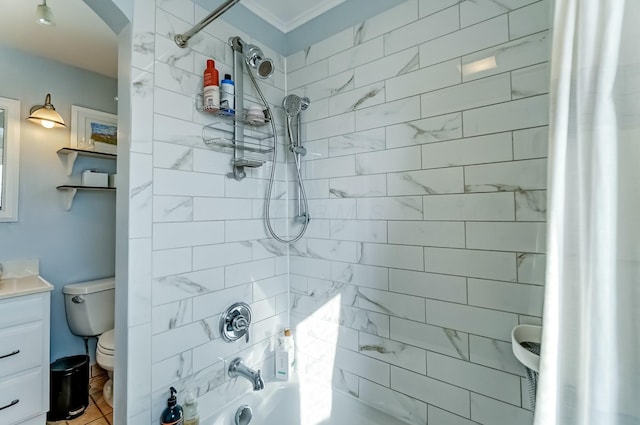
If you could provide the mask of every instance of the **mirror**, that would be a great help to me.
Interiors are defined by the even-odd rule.
[[[16,100],[0,97],[0,222],[18,221],[18,187],[19,165],[20,133],[20,102]]]

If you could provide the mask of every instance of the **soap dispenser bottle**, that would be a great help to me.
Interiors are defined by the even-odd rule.
[[[290,328],[286,328],[284,331],[284,335],[277,338],[275,355],[276,367],[276,378],[280,380],[289,380],[293,371],[294,355],[295,350],[293,338]]]
[[[187,394],[184,405],[184,425],[199,425],[199,421],[198,406],[197,400],[192,389]]]
[[[183,410],[181,406],[177,404],[176,394],[177,392],[174,387],[170,387],[170,391],[171,395],[167,401],[167,406],[162,413],[160,423],[162,425],[184,425],[184,419]]]

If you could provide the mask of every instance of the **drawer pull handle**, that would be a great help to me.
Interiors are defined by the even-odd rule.
[[[19,348],[18,350],[15,350],[12,352],[11,353],[0,356],[0,360],[1,359],[9,357],[16,355],[20,353],[20,352]]]
[[[19,399],[15,399],[10,403],[2,407],[0,407],[0,410],[3,410],[13,406],[19,403]]]

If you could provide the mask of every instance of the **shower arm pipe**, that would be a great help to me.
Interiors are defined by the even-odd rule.
[[[209,24],[226,12],[230,8],[241,0],[228,0],[212,12],[188,31],[182,34],[175,34],[174,40],[179,47],[184,48],[188,47],[188,42],[193,36],[199,32]]]

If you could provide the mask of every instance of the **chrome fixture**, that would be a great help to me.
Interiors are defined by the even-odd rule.
[[[51,95],[47,93],[44,105],[37,105],[31,108],[30,115],[27,119],[32,122],[40,124],[45,128],[62,127],[67,127],[63,119],[55,109],[51,102]]]
[[[245,425],[249,424],[252,419],[252,408],[248,405],[244,405],[239,407],[235,415],[235,425]]]
[[[228,369],[228,373],[231,378],[234,378],[240,376],[244,377],[252,383],[254,391],[258,391],[264,389],[264,382],[261,376],[261,370],[255,371],[248,367],[240,357],[238,357],[231,361]]]
[[[264,54],[260,48],[254,45],[244,45],[243,51],[245,62],[251,69],[255,70],[256,75],[260,78],[263,79],[269,78],[274,72],[274,64],[272,59],[268,58],[264,58]]]
[[[241,302],[237,302],[229,307],[226,311],[222,313],[220,320],[220,332],[223,339],[228,342],[236,341],[244,336],[247,343],[249,342],[249,328],[251,321],[252,312],[250,307],[247,303]]]
[[[188,46],[188,42],[193,36],[199,32],[210,23],[216,19],[241,0],[228,0],[212,12],[193,27],[188,31],[182,34],[175,34],[174,40],[179,47],[184,48]]]
[[[55,18],[51,8],[47,5],[46,0],[43,0],[42,4],[37,5],[36,14],[36,22],[42,25],[49,26],[55,26]]]

